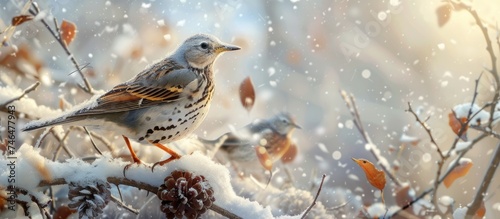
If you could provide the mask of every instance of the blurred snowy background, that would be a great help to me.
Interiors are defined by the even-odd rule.
[[[402,167],[395,174],[403,181],[409,181],[417,193],[430,187],[436,173],[437,152],[430,147],[428,138],[409,113],[405,112],[408,102],[421,111],[424,118],[431,115],[428,121],[442,150],[447,150],[455,137],[448,125],[448,114],[455,105],[471,101],[475,80],[484,68],[491,65],[481,33],[467,13],[453,13],[449,22],[442,27],[438,26],[436,10],[442,1],[400,1],[396,0],[364,1],[335,0],[315,1],[295,0],[245,1],[239,0],[193,1],[186,0],[94,1],[36,1],[47,15],[74,22],[78,29],[77,36],[69,47],[80,64],[89,64],[85,71],[94,88],[106,90],[132,77],[146,66],[164,57],[185,39],[196,33],[207,33],[242,47],[241,51],[222,55],[216,64],[216,92],[210,113],[196,134],[212,139],[230,130],[230,126],[239,128],[258,118],[267,118],[281,111],[289,111],[303,129],[294,132],[294,139],[300,151],[293,163],[287,165],[294,177],[294,186],[308,191],[315,186],[322,173],[329,175],[324,187],[350,189],[362,203],[369,205],[379,199],[373,195],[374,189],[365,181],[363,172],[351,161],[351,157],[364,158],[374,161],[372,155],[365,150],[347,109],[339,94],[340,88],[355,95],[362,120],[371,138],[390,162],[397,159]],[[0,84],[13,84],[23,89],[38,79],[42,82],[41,87],[28,95],[40,104],[57,109],[61,95],[73,105],[91,97],[74,85],[82,81],[67,58],[61,48],[40,22],[28,22],[18,27],[10,43],[28,52],[38,64],[37,68],[29,67],[34,61],[28,61],[9,67],[5,64],[11,50],[9,46],[0,48]],[[470,173],[449,188],[440,187],[438,195],[451,195],[459,206],[469,203],[483,176],[495,144],[487,140],[467,154],[475,162]],[[256,92],[256,103],[249,114],[239,103],[238,85],[247,75],[252,78]],[[485,21],[494,26],[499,19],[500,3],[495,1],[474,1],[473,5]],[[1,30],[19,13],[24,1],[12,0],[0,3]],[[500,214],[500,197],[496,194],[500,188],[500,178],[496,177],[492,183],[486,204],[488,216]],[[480,82],[478,104],[491,100],[491,77],[485,74]],[[421,142],[415,146],[408,145],[400,152],[391,150],[402,145],[400,139],[406,125],[412,125],[406,134],[420,138]],[[19,143],[36,141],[31,134],[21,133]],[[390,204],[394,204],[389,179],[385,199]],[[336,194],[322,194],[320,199],[336,202]],[[117,148],[123,148],[121,137],[113,141]]]

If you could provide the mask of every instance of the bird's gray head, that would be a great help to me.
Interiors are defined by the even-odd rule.
[[[273,128],[276,131],[283,135],[287,135],[292,133],[291,132],[296,128],[301,128],[294,121],[290,114],[286,113],[281,113],[277,115],[270,119],[270,123]]]
[[[192,67],[202,69],[213,63],[216,59],[222,52],[229,51],[239,50],[241,48],[236,46],[224,43],[214,36],[209,35],[205,34],[196,34],[185,41],[177,50],[175,54],[178,58],[182,58]]]

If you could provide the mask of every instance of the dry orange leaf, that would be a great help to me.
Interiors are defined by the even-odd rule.
[[[288,149],[283,155],[281,158],[282,163],[289,163],[293,161],[297,155],[298,154],[298,150],[296,145],[292,143]]]
[[[451,12],[453,8],[450,4],[447,3],[437,8],[436,12],[438,20],[438,26],[441,27],[446,24],[449,20],[451,15]]]
[[[63,20],[60,27],[61,35],[62,40],[68,45],[72,42],[76,35],[76,26],[74,23],[64,20]]]
[[[383,194],[383,190],[385,187],[386,181],[385,174],[382,170],[378,170],[373,163],[372,163],[365,159],[358,159],[352,158],[352,160],[358,164],[363,170],[365,173],[367,179],[370,184],[380,190],[381,190],[381,197],[383,202],[385,203],[384,197]]]
[[[242,82],[240,85],[239,89],[240,99],[242,106],[245,107],[247,111],[250,111],[252,108],[255,101],[255,94],[254,87],[252,81],[250,77],[246,77]]]
[[[452,185],[455,180],[466,175],[469,171],[473,164],[471,160],[467,158],[461,158],[458,165],[451,171],[449,175],[444,178],[443,182],[446,187],[447,188],[448,188]]]
[[[458,135],[460,131],[462,126],[467,120],[466,118],[461,118],[457,119],[453,111],[448,115],[449,117],[449,125],[453,131],[454,133]],[[467,135],[466,135],[468,127],[468,126],[465,126],[461,136],[458,136],[465,141],[467,140]]]
[[[29,15],[20,15],[13,17],[11,21],[11,25],[14,26],[18,26],[24,23],[25,22],[29,21],[33,19],[33,16]]]

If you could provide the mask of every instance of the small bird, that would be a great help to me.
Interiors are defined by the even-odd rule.
[[[189,38],[171,55],[147,68],[125,83],[119,84],[106,93],[85,104],[76,107],[58,118],[47,120],[31,121],[22,130],[28,131],[56,125],[65,124],[84,126],[95,126],[108,130],[112,130],[122,135],[132,156],[134,163],[142,163],[130,146],[129,138],[139,142],[148,142],[167,152],[171,155],[168,159],[155,163],[152,169],[157,165],[162,165],[181,156],[162,144],[178,140],[190,134],[201,124],[208,112],[214,91],[213,64],[221,52],[239,50],[239,47],[221,42],[218,38],[205,34],[198,34]]]
[[[281,158],[289,148],[292,142],[291,139],[291,134],[295,128],[300,128],[288,113],[281,113],[265,120],[257,120],[238,130],[227,133],[215,140],[209,140],[201,139],[201,141],[207,144],[220,145],[220,150],[227,154],[227,158],[231,161],[242,163],[259,161],[268,170],[272,170],[272,163],[273,163]]]

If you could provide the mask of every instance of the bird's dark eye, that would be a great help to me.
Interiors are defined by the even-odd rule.
[[[204,42],[203,41],[200,45],[201,48],[203,49],[207,49],[208,47],[208,43]]]

